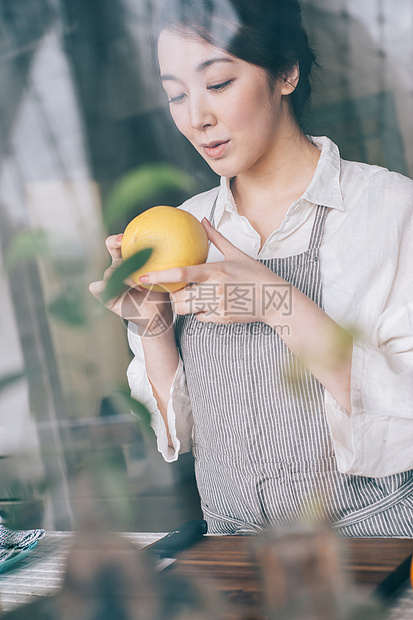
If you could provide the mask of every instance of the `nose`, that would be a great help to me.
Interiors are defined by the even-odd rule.
[[[213,126],[216,122],[215,116],[211,107],[205,97],[201,96],[192,96],[190,100],[189,112],[190,116],[190,123],[193,129],[201,130],[209,126]]]

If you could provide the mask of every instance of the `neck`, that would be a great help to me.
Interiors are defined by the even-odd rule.
[[[277,137],[267,158],[233,179],[231,183],[231,187],[238,210],[244,214],[255,205],[260,204],[264,210],[266,205],[271,205],[271,210],[278,209],[285,212],[290,204],[302,195],[310,183],[315,171],[320,154],[319,149],[312,144],[295,124],[291,124],[282,135]]]

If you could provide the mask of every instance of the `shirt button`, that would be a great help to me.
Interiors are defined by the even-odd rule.
[[[273,242],[268,245],[268,249],[271,251],[274,251],[276,249],[277,245],[277,244]]]

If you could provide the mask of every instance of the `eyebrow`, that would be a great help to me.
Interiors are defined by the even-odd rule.
[[[201,72],[210,66],[216,63],[225,62],[231,63],[234,61],[228,57],[220,57],[218,58],[214,58],[204,61],[197,66],[196,69],[197,72]],[[171,74],[160,75],[162,81],[179,81],[178,78]]]

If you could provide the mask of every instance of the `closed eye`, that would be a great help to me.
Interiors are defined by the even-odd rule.
[[[169,103],[180,103],[184,100],[185,94],[182,94],[177,96],[169,98]]]
[[[226,81],[226,82],[210,86],[207,87],[208,90],[211,90],[215,92],[218,92],[222,90],[231,84],[232,80],[231,80]]]
[[[214,92],[219,92],[223,90],[231,84],[233,80],[232,79],[225,82],[214,85],[209,86],[208,85],[207,90]],[[169,103],[180,103],[184,100],[186,95],[184,93],[177,96],[169,98]]]

